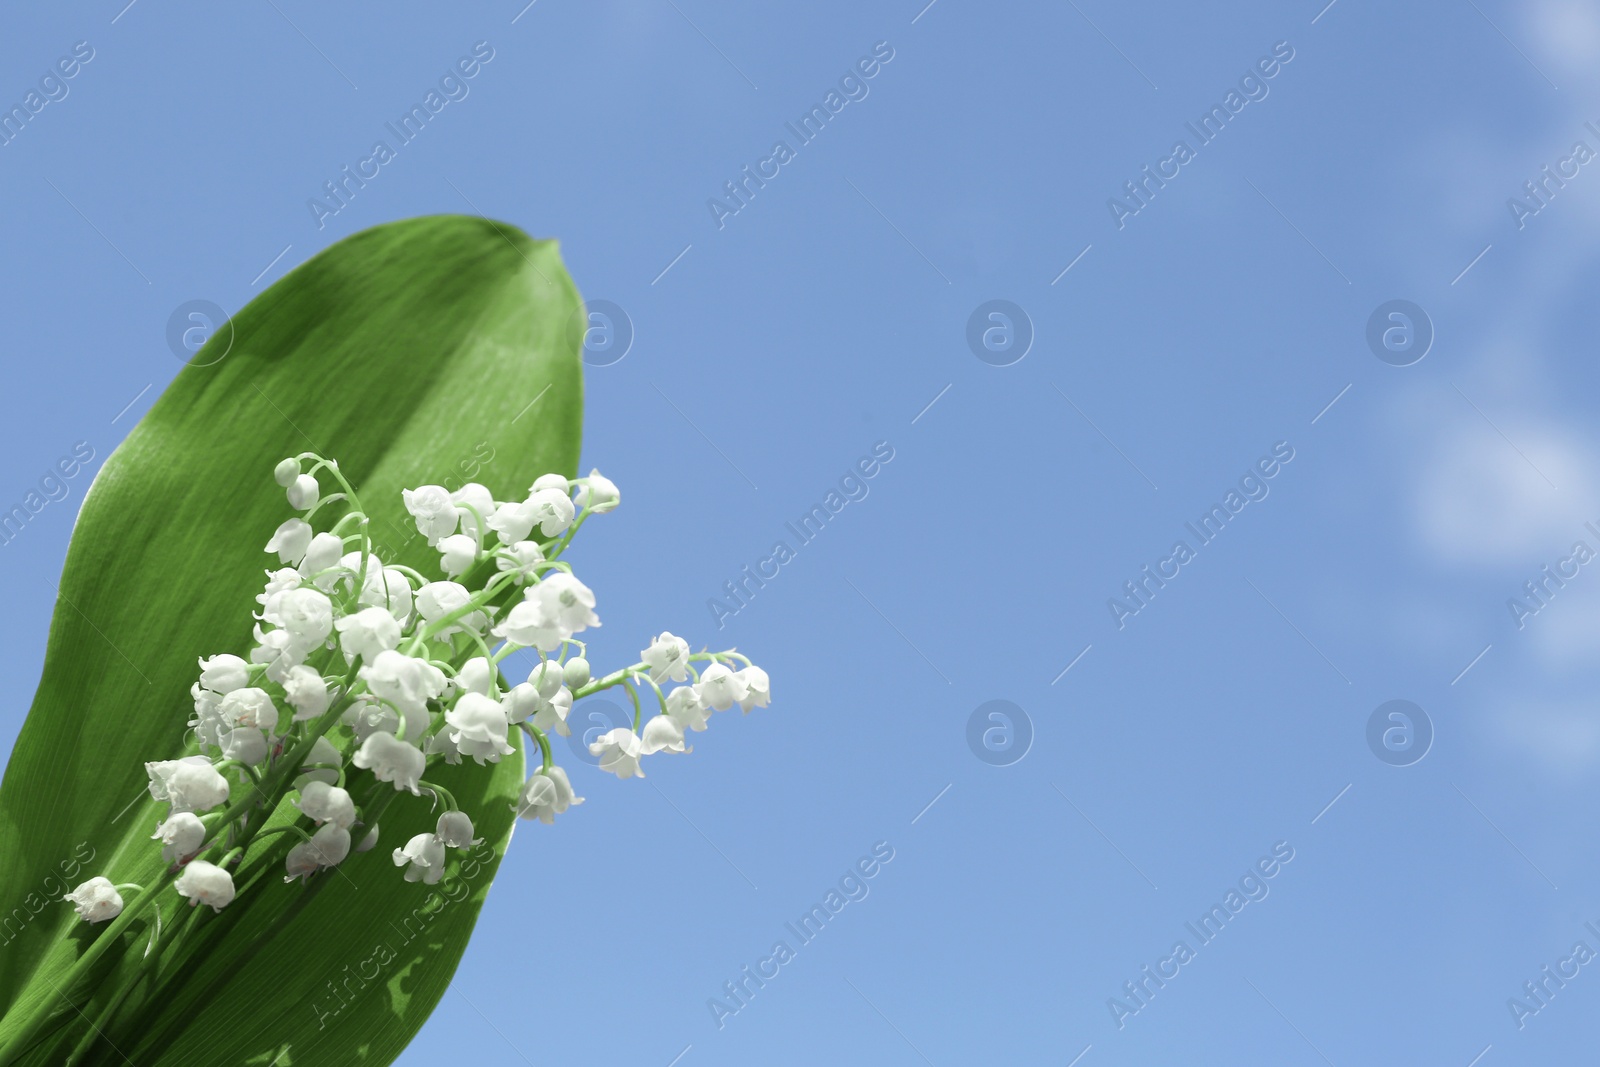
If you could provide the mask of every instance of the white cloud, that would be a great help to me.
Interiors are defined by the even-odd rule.
[[[1494,421],[1506,438],[1459,396],[1463,414],[1433,435],[1412,501],[1417,534],[1428,554],[1447,563],[1522,567],[1532,572],[1554,552],[1569,547],[1582,530],[1585,515],[1584,504],[1594,501],[1600,466],[1591,447],[1580,436],[1514,413],[1495,412]]]
[[[1596,64],[1600,59],[1600,12],[1591,0],[1546,0],[1530,7],[1527,15],[1540,57],[1557,66],[1557,82],[1579,78],[1592,81],[1596,74]]]
[[[1513,697],[1497,700],[1489,718],[1496,745],[1535,759],[1549,771],[1572,776],[1591,770],[1600,758],[1600,703],[1595,700],[1539,703]]]

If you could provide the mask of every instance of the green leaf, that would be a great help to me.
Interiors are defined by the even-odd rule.
[[[146,792],[143,762],[182,753],[197,657],[248,648],[252,610],[269,562],[261,546],[290,511],[270,474],[278,459],[309,450],[337,459],[372,516],[379,556],[437,574],[437,558],[405,516],[398,491],[417,484],[481,481],[499,493],[522,490],[541,472],[577,473],[582,413],[581,363],[570,321],[582,306],[553,243],[478,217],[438,216],[381,226],[346,239],[299,267],[239,312],[193,359],[99,472],[82,508],[67,556],[40,685],[0,789],[0,1048],[32,1006],[48,1003],[53,1019],[22,1062],[59,1063],[88,1030],[79,1012],[98,991],[94,979],[62,990],[63,976],[100,930],[78,923],[60,895],[92,874],[149,885],[160,875],[159,847],[148,839],[161,812]],[[463,950],[514,823],[508,806],[523,775],[520,752],[490,770],[467,764],[429,772],[471,812],[487,844],[439,887],[403,882],[388,853],[434,823],[426,801],[403,795],[384,813],[380,846],[322,874],[315,894],[279,884],[246,894],[218,916],[197,916],[190,937],[205,947],[165,1006],[132,997],[117,1022],[137,1021],[122,1047],[90,1046],[85,1063],[194,1064],[387,1064],[402,1050],[443,994]],[[281,928],[274,921],[290,905],[302,910]]]

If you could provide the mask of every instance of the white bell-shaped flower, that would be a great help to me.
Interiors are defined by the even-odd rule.
[[[272,697],[264,690],[254,687],[245,687],[231,692],[222,698],[220,705],[220,713],[225,721],[232,726],[251,727],[269,732],[274,731],[280,716]]]
[[[347,829],[355,824],[356,810],[352,797],[345,789],[316,780],[302,787],[300,798],[292,803],[301,813],[319,825],[332,823]]]
[[[530,820],[536,819],[548,825],[553,823],[555,815],[562,814],[571,806],[583,803],[585,798],[576,796],[564,768],[553,766],[547,771],[541,770],[532,775],[525,783],[520,792],[514,809],[519,817]]]
[[[163,860],[169,864],[185,862],[199,852],[207,836],[206,828],[200,819],[191,812],[175,812],[158,825],[152,839],[161,841],[164,847],[162,852]]]
[[[292,566],[299,564],[306,554],[315,532],[310,524],[299,518],[291,518],[280,525],[263,550],[277,553],[282,563]]]
[[[459,669],[454,680],[455,687],[462,692],[471,692],[490,697],[497,669],[493,668],[485,657],[479,656],[467,660]]]
[[[470,535],[456,534],[442,539],[437,545],[441,555],[441,568],[448,576],[455,577],[467,572],[476,560],[478,551],[478,542]]]
[[[580,485],[577,497],[578,506],[591,508],[595,513],[605,513],[613,510],[620,504],[620,490],[611,480],[605,477],[596,469],[592,469],[587,478],[579,479]]]
[[[427,661],[390,649],[380,652],[365,666],[358,671],[358,677],[365,681],[374,695],[393,704],[404,713],[425,712],[427,701],[438,698],[445,691],[447,680],[444,673]],[[408,718],[408,736],[410,731]]]
[[[500,702],[510,724],[515,725],[524,722],[538,710],[541,700],[535,687],[527,683],[521,683],[506,691]]]
[[[514,749],[507,742],[508,722],[506,712],[498,702],[481,694],[469,692],[464,694],[446,714],[446,723],[450,730],[449,737],[461,754],[472,757],[477,763],[497,762],[501,756],[512,753]]]
[[[155,799],[169,801],[171,813],[187,811],[204,812],[221,805],[227,800],[230,788],[227,779],[217,771],[204,756],[196,756],[158,764],[145,764],[151,775],[151,791]],[[170,768],[164,772],[153,768]]]
[[[225,732],[222,737],[222,753],[225,758],[249,766],[258,766],[266,762],[270,749],[262,730],[251,727],[238,727]]]
[[[641,660],[649,669],[649,678],[658,684],[664,681],[684,682],[688,676],[690,647],[684,639],[665,631],[653,639],[649,647],[640,653]]]
[[[286,858],[286,882],[299,878],[306,879],[319,870],[334,866],[343,861],[351,851],[352,838],[348,828],[330,821],[314,833],[309,841],[301,842],[292,849]]]
[[[532,717],[533,725],[538,729],[547,734],[553,733],[563,737],[570,736],[570,730],[566,722],[572,706],[572,693],[563,686],[557,690],[555,694],[548,698],[539,697]]]
[[[430,546],[437,545],[441,539],[454,534],[459,520],[459,513],[447,490],[437,485],[425,485],[413,490],[402,490],[402,496],[405,507],[415,520],[418,530],[427,540]]]
[[[472,847],[482,843],[482,838],[474,838],[474,830],[471,818],[461,811],[445,811],[437,820],[436,835],[442,843],[448,847],[462,849]]]
[[[202,747],[219,748],[221,732],[226,728],[221,712],[221,696],[194,683],[190,691],[193,699],[194,715],[186,724],[195,729],[197,738]]]
[[[558,620],[546,612],[541,605],[530,600],[525,600],[514,605],[501,623],[492,629],[492,634],[518,646],[534,648],[544,652],[553,652],[571,635],[562,631]]]
[[[569,573],[558,572],[550,575],[525,593],[526,598],[538,604],[550,616],[554,618],[568,637],[591,626],[598,627],[601,623],[594,611],[596,603],[595,595],[585,584]]]
[[[666,695],[667,714],[684,729],[702,732],[706,730],[710,715],[710,711],[701,700],[695,686],[685,685],[674,689]]]
[[[502,503],[486,521],[487,527],[496,534],[503,545],[509,546],[526,540],[533,528],[541,520],[541,514],[532,501]]]
[[[303,575],[292,566],[266,572],[268,577],[263,593],[257,595],[256,600],[258,604],[265,605],[276,602],[273,598],[277,595],[290,589],[297,588],[303,583]]]
[[[392,567],[370,571],[359,601],[361,605],[384,608],[405,628],[409,623],[413,613],[414,592],[409,577],[402,571]]]
[[[392,856],[395,865],[406,867],[405,880],[409,882],[421,881],[428,885],[435,884],[442,879],[445,872],[446,855],[444,843],[434,834],[420,834],[413,837],[403,848],[394,850]]]
[[[299,573],[306,578],[316,577],[319,585],[325,588],[331,588],[335,575],[329,574],[338,564],[344,553],[343,541],[340,537],[328,532],[315,534],[312,539],[306,553],[297,566]]]
[[[392,782],[396,789],[407,789],[415,795],[420,795],[419,783],[426,766],[426,758],[419,749],[386,731],[379,731],[365,738],[351,762],[359,768],[371,769],[379,781]]]
[[[747,683],[722,663],[713,663],[703,671],[697,689],[698,696],[705,705],[719,711],[725,710],[748,698]]]
[[[276,598],[270,615],[264,614],[264,619],[280,627],[308,646],[318,646],[329,637],[333,629],[333,606],[328,596],[316,589],[302,586],[285,591]]]
[[[451,738],[451,730],[447,725],[427,739],[424,749],[427,755],[440,755],[448,765],[454,766],[460,764],[461,760],[460,750]]]
[[[320,487],[315,477],[309,474],[300,474],[286,490],[286,495],[290,506],[298,510],[309,510],[317,504],[320,498]]]
[[[392,614],[382,608],[370,607],[337,620],[336,627],[340,635],[340,641],[347,663],[352,663],[359,657],[369,664],[383,651],[396,649],[402,636],[401,627]]]
[[[82,883],[62,899],[74,904],[79,919],[91,923],[100,923],[116,918],[123,910],[123,900],[113,884],[106,877],[96,876]]]
[[[615,728],[605,733],[589,745],[590,753],[599,758],[600,770],[614,774],[620,779],[626,779],[634,776],[645,777],[639,763],[643,752],[643,744],[641,738],[629,728]]]
[[[546,537],[555,537],[566,531],[575,518],[575,508],[572,500],[563,489],[546,488],[533,491],[526,501],[541,532]],[[520,541],[523,537],[516,537],[512,541]]]
[[[542,549],[535,541],[521,540],[501,549],[497,554],[497,566],[500,571],[516,571],[521,580],[527,581],[537,577],[538,565],[544,562],[545,557]]]
[[[770,706],[770,680],[768,674],[761,668],[753,665],[736,672],[736,677],[746,687],[746,694],[738,701],[743,712],[747,713],[754,708]]]
[[[249,684],[249,664],[238,656],[223,654],[199,660],[201,670],[200,683],[203,687],[219,694],[225,694]]]
[[[416,591],[415,604],[418,612],[426,622],[432,623],[465,606],[471,598],[471,593],[466,587],[457,582],[445,580],[428,583]]]
[[[559,663],[549,659],[543,659],[529,672],[528,683],[535,686],[540,696],[546,698],[553,697],[565,683],[564,667]]]
[[[257,643],[249,655],[253,663],[265,665],[265,674],[269,680],[283,684],[294,667],[300,665],[311,651],[311,647],[285,630],[280,629],[265,631],[258,625],[254,627],[254,636]]]
[[[194,755],[175,760],[145,762],[145,767],[149,780],[148,786],[152,798],[158,801],[167,801],[169,797],[169,786],[174,773],[184,764],[206,767],[211,767],[211,762],[206,756]]]
[[[570,483],[567,477],[558,473],[548,473],[538,477],[532,484],[529,490],[530,495],[543,490],[552,490],[565,494],[570,493]]]
[[[684,753],[692,750],[685,745],[684,728],[668,715],[656,715],[645,724],[641,739],[641,754],[648,755],[659,752]]]
[[[206,904],[218,912],[235,898],[235,886],[229,872],[205,860],[193,860],[184,869],[177,879],[175,886],[177,892],[190,901],[191,906]]]
[[[460,524],[462,532],[471,535],[480,534],[477,524],[479,516],[485,519],[495,511],[496,505],[491,492],[488,488],[478,483],[468,483],[450,494],[460,516]]]
[[[429,583],[417,590],[415,597],[416,611],[427,624],[432,625],[448,615],[466,606],[472,595],[462,584],[447,580]],[[446,639],[457,632],[468,632],[481,633],[488,625],[487,615],[482,611],[473,611],[434,633],[435,638]]]
[[[298,664],[289,670],[283,684],[287,700],[295,710],[293,721],[303,721],[317,718],[326,712],[330,704],[330,696],[326,681],[314,668]]]
[[[375,733],[384,732],[400,737],[402,720],[400,713],[393,708],[379,702],[374,694],[368,693],[359,695],[341,714],[341,722],[352,730],[359,746]],[[408,733],[406,744],[414,741],[415,735]]]
[[[379,839],[380,828],[378,823],[374,823],[366,834],[355,847],[354,851],[358,853],[369,851],[376,846]]]
[[[301,461],[297,458],[291,457],[281,461],[274,467],[274,478],[278,485],[286,489],[292,484],[302,471]]]
[[[336,785],[339,778],[339,766],[343,763],[343,759],[338,749],[324,737],[319,736],[314,743],[301,768],[301,772],[294,782],[295,787],[303,791],[308,783],[321,782],[330,785]]]

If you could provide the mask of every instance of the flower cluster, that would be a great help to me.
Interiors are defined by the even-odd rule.
[[[267,863],[282,864],[285,881],[307,880],[378,844],[378,816],[401,791],[444,806],[432,833],[418,834],[391,853],[406,880],[436,884],[446,873],[450,852],[479,845],[471,818],[448,791],[425,777],[431,764],[495,763],[517,752],[512,735],[524,733],[542,757],[513,804],[517,816],[547,823],[581,802],[565,770],[553,762],[549,735],[570,736],[567,718],[574,701],[603,690],[623,687],[633,701],[634,724],[604,733],[588,746],[603,770],[622,778],[641,776],[644,756],[689,752],[685,731],[704,731],[713,711],[765,707],[771,698],[768,675],[738,652],[692,652],[687,641],[666,631],[650,640],[637,663],[596,678],[580,633],[600,625],[594,595],[561,556],[589,515],[608,513],[620,503],[619,489],[596,471],[584,478],[542,475],[521,500],[501,501],[475,482],[452,492],[433,484],[402,491],[404,507],[440,560],[437,579],[379,556],[372,543],[369,518],[336,462],[309,453],[282,461],[273,473],[298,515],[281,523],[264,547],[276,559],[256,603],[252,646],[244,656],[222,653],[201,660],[192,696],[192,754],[146,764],[151,797],[168,806],[152,835],[168,868],[162,882],[191,904],[221,910],[256,879]],[[96,876],[66,897],[91,924],[116,919],[124,912],[123,890],[134,890],[136,908],[153,898],[143,887]],[[507,655],[534,650],[539,659],[524,681],[510,682],[501,668]],[[657,710],[646,719],[640,692],[652,694]]]

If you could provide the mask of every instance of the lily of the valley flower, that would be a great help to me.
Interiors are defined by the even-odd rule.
[[[447,680],[443,672],[425,660],[405,655],[398,651],[387,649],[380,652],[358,671],[358,677],[365,682],[374,695],[393,704],[403,713],[424,711],[428,700],[438,698],[445,690]]]
[[[405,880],[409,882],[422,881],[428,885],[436,884],[444,876],[446,858],[445,845],[436,834],[419,834],[410,839],[404,847],[393,851],[392,857],[395,865],[405,867]]]
[[[282,563],[292,566],[299,564],[304,557],[314,535],[314,529],[310,524],[299,518],[291,518],[280,525],[263,550],[277,553]]]
[[[770,702],[770,680],[768,674],[761,668],[753,665],[736,672],[736,676],[746,687],[746,695],[738,700],[742,711],[747,713],[754,708],[768,706]]]
[[[454,534],[459,520],[459,513],[447,490],[438,485],[426,485],[414,490],[402,490],[402,496],[405,507],[415,520],[418,530],[427,540],[430,546],[435,546],[445,537]]]
[[[605,477],[596,469],[592,469],[588,477],[579,481],[582,482],[577,499],[579,506],[589,508],[596,513],[605,513],[613,510],[620,504],[620,490],[611,480]]]
[[[645,724],[641,739],[641,754],[650,755],[658,752],[681,753],[693,751],[685,745],[684,728],[668,715],[656,715]]]
[[[527,780],[520,792],[514,810],[519,817],[530,820],[536,819],[548,825],[553,823],[555,815],[562,814],[571,806],[584,803],[584,798],[576,796],[565,770],[557,765],[545,770],[538,771]]]
[[[436,836],[445,846],[461,849],[473,847],[483,842],[481,838],[475,839],[472,821],[465,813],[458,811],[446,811],[437,819]]]
[[[163,843],[163,860],[169,864],[187,861],[199,851],[207,836],[206,828],[199,818],[190,812],[178,812],[171,815],[157,826],[152,838]]]
[[[150,788],[153,798],[170,802],[170,812],[205,812],[227,801],[230,789],[227,779],[217,772],[205,756],[193,756],[181,760],[145,764],[151,778]]]
[[[629,728],[615,728],[605,733],[589,745],[589,752],[598,757],[600,770],[614,774],[620,779],[645,776],[640,766],[640,758],[644,754],[642,739]]]
[[[105,877],[96,876],[82,883],[62,899],[74,903],[79,919],[91,923],[100,923],[116,918],[124,908],[123,900],[113,884]]]
[[[706,668],[696,689],[700,699],[706,706],[719,711],[726,710],[748,698],[748,683],[723,663],[714,663]]]
[[[313,781],[302,787],[300,799],[293,805],[304,815],[319,825],[330,823],[347,829],[353,825],[356,819],[356,812],[353,799],[346,789],[320,781]]]
[[[203,687],[213,692],[223,695],[249,684],[249,663],[237,656],[222,654],[198,661],[201,669],[200,683]]]
[[[174,884],[178,894],[189,900],[192,906],[206,904],[218,912],[235,898],[235,887],[231,876],[228,871],[205,860],[194,860],[187,865]]]
[[[379,781],[393,783],[396,789],[405,789],[420,796],[419,782],[426,766],[426,758],[420,750],[385,731],[378,731],[366,737],[351,762],[359,768],[371,769]]]
[[[291,506],[297,510],[308,510],[315,506],[320,498],[320,487],[315,477],[309,474],[301,474],[286,489],[287,498]]]
[[[400,625],[389,611],[379,607],[370,607],[339,619],[335,624],[340,636],[340,643],[348,664],[359,657],[369,663],[382,651],[394,649],[398,646],[402,633]]]
[[[220,702],[219,712],[224,721],[234,726],[243,726],[268,731],[274,730],[278,722],[278,710],[271,697],[266,691],[253,687],[246,687],[229,692]]]
[[[462,695],[453,708],[446,713],[446,722],[450,740],[461,754],[472,757],[477,763],[497,762],[501,756],[512,753],[514,749],[505,741],[509,724],[505,710],[500,703],[479,693],[467,692]]]
[[[679,682],[685,681],[688,675],[690,650],[687,641],[668,632],[661,632],[640,655],[641,660],[648,666],[650,679],[658,683],[668,680]]]
[[[318,870],[334,866],[343,861],[351,850],[351,835],[348,828],[330,821],[321,827],[310,839],[295,846],[286,857],[286,882],[298,878],[307,879]]]
[[[478,552],[478,543],[474,537],[462,534],[454,534],[441,540],[436,547],[440,550],[442,570],[452,578],[464,574],[476,560]]]
[[[318,718],[329,708],[330,696],[325,679],[314,669],[299,664],[289,670],[283,683],[287,701],[296,709],[292,719],[297,722]]]
[[[710,715],[710,711],[700,698],[696,686],[687,685],[676,688],[666,695],[666,714],[679,724],[682,729],[702,732],[706,730]]]

